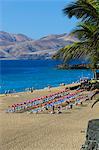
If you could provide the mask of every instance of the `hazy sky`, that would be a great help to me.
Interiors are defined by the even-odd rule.
[[[62,9],[66,6],[71,2],[76,1],[74,0],[0,0],[1,5],[0,6],[1,15],[0,18],[0,30],[1,30],[12,33],[21,33],[26,34],[26,35],[35,39],[45,36],[49,34],[55,34],[68,33],[75,27],[76,23],[77,22],[75,18],[69,19],[63,14]]]

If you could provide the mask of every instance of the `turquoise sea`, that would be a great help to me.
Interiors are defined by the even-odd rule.
[[[85,78],[86,76],[92,79],[93,75],[91,71],[92,70],[82,70],[84,69],[78,70],[60,70],[56,69],[57,64],[61,63],[59,61],[49,60],[1,60],[0,63],[0,93],[4,93],[5,91],[10,90],[10,91],[15,90],[16,92],[25,91],[26,88],[29,88],[34,87],[35,89],[39,89],[47,87],[49,85],[53,86],[57,86],[61,83],[65,83],[68,84],[74,82],[79,81],[80,78],[84,76]]]

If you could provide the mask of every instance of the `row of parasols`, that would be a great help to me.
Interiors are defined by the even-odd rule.
[[[67,89],[63,90],[59,92],[54,93],[46,96],[43,96],[39,98],[33,98],[32,100],[28,100],[21,103],[14,104],[8,107],[9,108],[5,111],[8,112],[23,112],[28,111],[34,113],[40,112],[45,110],[46,108],[46,110],[51,109],[54,105],[55,107],[60,106],[58,105],[65,107],[63,106],[67,106],[68,108],[72,105],[75,105],[81,103],[85,98],[82,94],[83,90],[77,90],[73,92],[71,92]]]

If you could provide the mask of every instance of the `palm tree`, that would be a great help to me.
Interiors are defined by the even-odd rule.
[[[53,57],[56,58],[61,59],[65,62],[71,59],[78,58],[83,57],[81,56],[85,56],[88,55],[86,56],[90,59],[91,63],[91,66],[90,66],[95,73],[95,69],[97,68],[97,64],[99,60],[99,36],[97,32],[98,32],[98,30],[96,26],[94,25],[92,25],[88,23],[82,23],[84,24],[79,24],[77,28],[72,32],[72,34],[76,34],[78,37],[80,41],[78,42],[76,42],[71,45],[69,45],[59,50],[55,56]]]
[[[64,60],[64,62],[65,62],[71,59],[76,58],[80,58],[81,56],[85,56],[87,55],[91,62],[91,67],[93,70],[95,75],[96,73],[96,71],[97,65],[99,61],[99,2],[96,0],[77,0],[77,1],[64,8],[63,11],[66,16],[67,14],[70,19],[73,15],[74,16],[78,18],[81,18],[82,21],[83,22],[79,24],[75,30],[73,30],[72,34],[76,34],[78,36],[79,40],[79,41],[65,47],[59,50],[55,56],[54,57],[54,58],[58,58]]]

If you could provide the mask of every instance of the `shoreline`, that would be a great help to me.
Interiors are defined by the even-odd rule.
[[[4,93],[0,93],[0,97],[10,95],[20,94],[29,93],[34,93],[36,91],[48,91],[49,90],[48,87],[44,87],[46,88],[36,89],[34,89],[33,92],[29,91],[24,91],[26,90],[23,91],[10,93],[6,94]],[[51,87],[50,90],[55,90],[59,89],[66,88],[74,87],[80,85],[80,81],[79,83],[74,83],[62,85]]]

